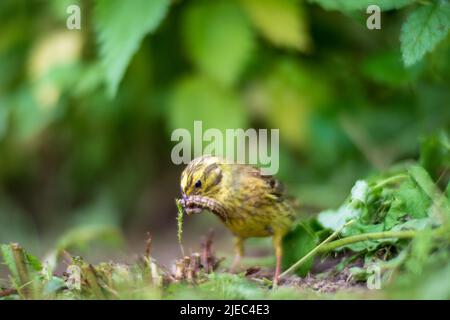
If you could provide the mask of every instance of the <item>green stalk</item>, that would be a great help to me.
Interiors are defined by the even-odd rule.
[[[419,231],[410,230],[398,231],[389,231],[369,233],[351,236],[337,240],[332,241],[341,231],[345,227],[352,223],[355,220],[351,220],[342,227],[338,229],[331,235],[293,265],[280,275],[280,277],[284,276],[294,271],[304,263],[308,259],[317,253],[323,253],[334,250],[340,247],[354,243],[370,240],[391,239],[410,239],[415,237]],[[434,237],[445,235],[447,230],[443,227],[434,230],[433,235]]]
[[[349,244],[370,240],[391,239],[410,239],[415,237],[420,231],[410,230],[406,230],[402,231],[389,231],[369,233],[362,234],[351,236],[334,241],[327,244],[321,247],[319,251],[321,253],[327,252]],[[444,227],[441,227],[433,230],[433,236],[437,237],[443,235],[445,236],[446,232],[448,233]]]
[[[183,219],[184,209],[182,205],[181,204],[179,199],[175,199],[176,205],[178,210],[177,221],[177,235],[178,241],[182,255],[185,256],[184,251],[184,249],[182,243],[183,223]]]
[[[335,231],[327,238],[324,241],[314,248],[303,257],[299,260],[293,265],[283,272],[280,276],[280,278],[287,275],[292,272],[299,268],[303,263],[318,252],[328,243],[338,236],[339,233],[347,226],[354,222],[356,220],[351,220],[343,225],[341,228],[339,228]]]
[[[411,230],[406,231],[392,231],[378,232],[362,234],[351,236],[334,241],[324,245],[319,249],[320,253],[331,251],[338,248],[346,245],[369,240],[392,239],[390,238],[403,239],[409,239],[414,237],[418,232]]]
[[[396,183],[401,181],[409,177],[407,174],[399,174],[385,179],[376,184],[373,188],[373,190],[375,190],[384,187],[384,186],[392,183]]]

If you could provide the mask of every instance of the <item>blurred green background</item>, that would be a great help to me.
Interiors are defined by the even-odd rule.
[[[124,235],[120,250],[89,250],[98,259],[113,256],[125,257],[142,251],[147,230],[153,236],[155,258],[167,261],[179,254],[176,238],[176,208],[173,200],[179,193],[179,176],[183,167],[172,164],[170,134],[176,128],[191,128],[194,120],[202,120],[204,128],[280,128],[280,176],[307,213],[340,205],[357,179],[385,169],[398,162],[418,158],[420,145],[425,138],[450,130],[450,39],[445,34],[431,45],[433,51],[406,67],[402,59],[400,33],[408,15],[420,5],[412,1],[382,1],[382,30],[368,30],[364,2],[350,1],[341,8],[331,1],[262,0],[93,1],[2,0],[0,4],[0,242],[19,242],[30,251],[43,255],[71,230],[79,230],[88,241],[90,234],[83,226],[102,226],[105,240],[117,240],[116,231]],[[231,238],[212,214],[187,218],[184,236],[187,248],[197,248],[199,240],[211,227],[216,229],[226,251],[231,253]],[[75,3],[81,8],[81,31],[66,28],[67,7]]]

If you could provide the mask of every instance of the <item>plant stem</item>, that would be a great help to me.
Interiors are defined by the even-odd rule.
[[[183,221],[184,209],[179,199],[175,199],[176,205],[178,210],[177,221],[177,236],[180,249],[181,252],[183,257],[185,256],[183,244],[182,246]]]
[[[96,270],[95,269],[91,264],[85,264],[81,268],[83,276],[84,276],[87,283],[90,288],[93,295],[95,299],[106,299],[106,298],[102,289],[102,286],[99,284]]]
[[[326,244],[334,239],[341,232],[343,228],[349,225],[355,221],[356,220],[351,220],[343,225],[342,227],[336,230],[327,238],[324,241],[314,248],[299,260],[293,265],[282,273],[280,276],[280,278],[294,271],[303,264],[306,260],[314,255],[322,249]]]
[[[344,225],[313,249],[293,265],[280,275],[280,277],[284,276],[295,270],[309,258],[318,253],[322,253],[334,250],[345,245],[369,240],[392,239],[410,239],[415,237],[419,231],[412,230],[396,231],[389,231],[369,233],[351,236],[330,242],[342,231],[342,229],[356,220],[351,220]],[[437,229],[433,230],[433,235],[436,236],[446,235],[449,231],[442,227]]]
[[[20,245],[16,243],[12,243],[10,246],[18,276],[18,279],[17,279],[19,287],[16,290],[26,298],[30,298],[31,294],[30,288],[26,286],[30,283],[30,277],[28,271],[27,264],[24,251]]]
[[[351,236],[334,241],[322,246],[318,251],[321,252],[325,252],[330,251],[343,246],[346,245],[363,241],[371,240],[388,239],[392,238],[403,239],[409,239],[414,237],[418,232],[411,230],[407,230],[405,231],[390,231],[370,233],[363,234]]]
[[[29,282],[29,277],[26,263],[24,253],[22,247],[18,244],[14,243],[10,245],[17,271],[19,277],[20,285],[22,285]]]
[[[0,291],[0,298],[9,296],[10,295],[17,294],[17,290],[15,289],[7,289]]]
[[[373,188],[374,190],[377,189],[381,188],[388,184],[398,182],[409,177],[408,175],[404,174],[399,174],[394,176],[393,176],[383,180],[376,184]]]

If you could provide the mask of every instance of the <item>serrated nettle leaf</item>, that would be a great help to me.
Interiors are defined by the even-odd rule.
[[[450,26],[450,5],[448,1],[438,1],[430,5],[426,5],[419,7],[409,15],[402,27],[400,38],[402,54],[404,63],[406,66],[410,66],[420,60],[427,52],[431,52],[436,46],[448,33]]]
[[[385,219],[385,222],[388,229],[399,223],[399,220],[406,216],[417,219],[425,218],[430,215],[430,209],[433,202],[437,195],[437,189],[426,170],[417,165],[409,167],[408,172],[410,177],[406,180],[396,189],[392,193],[393,200]]]
[[[100,48],[100,54],[105,74],[105,78],[109,95],[113,96],[115,95],[119,84],[132,57],[139,48],[144,37],[150,32],[154,31],[161,22],[166,14],[170,1],[168,0],[148,0],[119,1],[97,0],[94,15],[94,20],[97,37]]]
[[[182,26],[183,26],[184,37],[187,54],[200,71],[206,74],[220,83],[227,86],[231,85],[236,82],[243,71],[249,59],[255,45],[255,41],[253,33],[249,23],[242,9],[235,1],[223,0],[217,1],[207,1],[191,2],[185,13]]]
[[[241,0],[241,1],[252,22],[255,26],[262,34],[266,38],[274,44],[278,46],[296,49],[305,52],[309,51],[311,44],[311,40],[309,36],[308,25],[302,4],[296,0]]]
[[[347,11],[356,10],[361,10],[365,11],[369,5],[377,5],[383,10],[399,9],[415,2],[415,0],[309,0],[309,2],[316,3],[323,7],[324,9],[331,10]]]
[[[406,214],[414,218],[423,218],[427,216],[428,209],[431,204],[431,199],[410,179],[405,181],[394,194],[394,198],[399,200],[402,203],[396,209],[402,210]]]

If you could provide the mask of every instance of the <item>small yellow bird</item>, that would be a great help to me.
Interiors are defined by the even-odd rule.
[[[181,175],[181,188],[182,198],[179,202],[187,214],[199,213],[206,209],[219,217],[225,225],[236,236],[236,255],[231,269],[233,270],[240,264],[240,259],[243,254],[243,242],[246,238],[255,237],[273,237],[273,243],[277,260],[274,280],[276,284],[281,270],[282,244],[283,236],[290,231],[296,219],[295,213],[291,204],[284,194],[282,186],[274,177],[261,174],[260,169],[247,165],[229,163],[221,158],[207,155],[196,158],[189,163]]]

